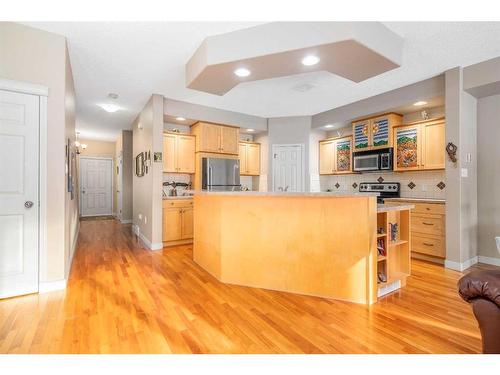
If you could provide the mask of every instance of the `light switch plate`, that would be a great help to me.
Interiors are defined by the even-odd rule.
[[[468,169],[466,168],[461,168],[461,177],[468,177]]]

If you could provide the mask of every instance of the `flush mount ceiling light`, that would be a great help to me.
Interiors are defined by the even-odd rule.
[[[323,127],[328,129],[330,128],[333,128],[335,126],[332,124],[328,124]]]
[[[186,118],[182,117],[176,117],[176,120],[179,121],[186,121]]]
[[[250,128],[246,130],[248,131],[246,132],[254,132],[255,130]]]
[[[249,70],[245,68],[239,68],[234,71],[234,74],[239,77],[246,77],[250,75],[251,74],[250,70]]]
[[[106,111],[106,112],[113,113],[121,109],[120,107],[114,104],[110,104],[104,103],[106,104],[99,104],[100,107]]]
[[[427,102],[425,101],[418,101],[413,104],[415,106],[422,106],[427,104]]]
[[[302,59],[302,64],[306,66],[311,66],[315,65],[320,61],[319,57],[312,55],[308,55]]]

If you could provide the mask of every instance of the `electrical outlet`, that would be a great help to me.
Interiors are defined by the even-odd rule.
[[[147,216],[144,216],[144,223],[147,224]]]
[[[461,168],[461,177],[468,177],[468,169],[466,168]]]
[[[138,214],[139,221],[140,219],[142,222],[142,214]]]

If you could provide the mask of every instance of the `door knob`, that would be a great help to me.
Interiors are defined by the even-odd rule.
[[[25,208],[29,208],[28,209],[32,207],[33,206],[33,202],[31,201],[26,201],[24,204]]]

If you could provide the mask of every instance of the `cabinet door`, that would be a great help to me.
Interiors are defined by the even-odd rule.
[[[395,144],[394,159],[394,171],[413,170],[421,169],[421,134],[419,125],[413,125],[394,128],[394,140]]]
[[[319,174],[332,174],[335,170],[334,162],[335,154],[334,156],[335,148],[335,140],[319,142]]]
[[[188,207],[190,208],[184,208],[183,207],[181,216],[182,220],[181,227],[182,225],[181,231],[182,235],[181,236],[182,239],[188,239],[193,238],[194,230],[193,226],[194,220],[193,221],[194,216],[194,212],[192,207]]]
[[[180,240],[182,236],[182,227],[181,208],[163,208],[163,242],[171,241]]]
[[[390,121],[389,117],[380,117],[372,120],[371,123],[371,135],[372,147],[373,149],[382,148],[386,148],[391,146],[390,141],[391,136],[390,131]]]
[[[181,173],[195,173],[195,139],[193,136],[189,136],[179,135],[177,138],[177,171]]]
[[[163,134],[163,172],[177,172],[176,157],[177,153],[176,152],[176,140],[177,136],[170,134]]]
[[[424,169],[445,169],[445,123],[441,121],[439,122],[435,122],[425,123],[421,125],[423,146],[422,158],[422,162]]]
[[[352,139],[349,137],[345,138],[339,139],[335,141],[335,169],[337,173],[344,173],[352,171]]]
[[[221,148],[220,152],[228,154],[238,154],[239,136],[239,132],[238,128],[222,126],[220,128],[220,137],[221,141],[220,142]]]
[[[246,174],[248,170],[247,165],[247,148],[245,143],[239,143],[239,150],[240,170],[240,174]]]
[[[246,144],[247,155],[246,160],[247,169],[246,174],[256,176],[260,175],[260,145],[258,144]]]
[[[219,153],[221,148],[220,143],[220,126],[212,124],[203,123],[201,130],[201,151]]]
[[[371,128],[370,124],[371,124],[370,120],[366,120],[362,121],[353,123],[354,150],[355,151],[360,151],[369,149],[371,146]]]

